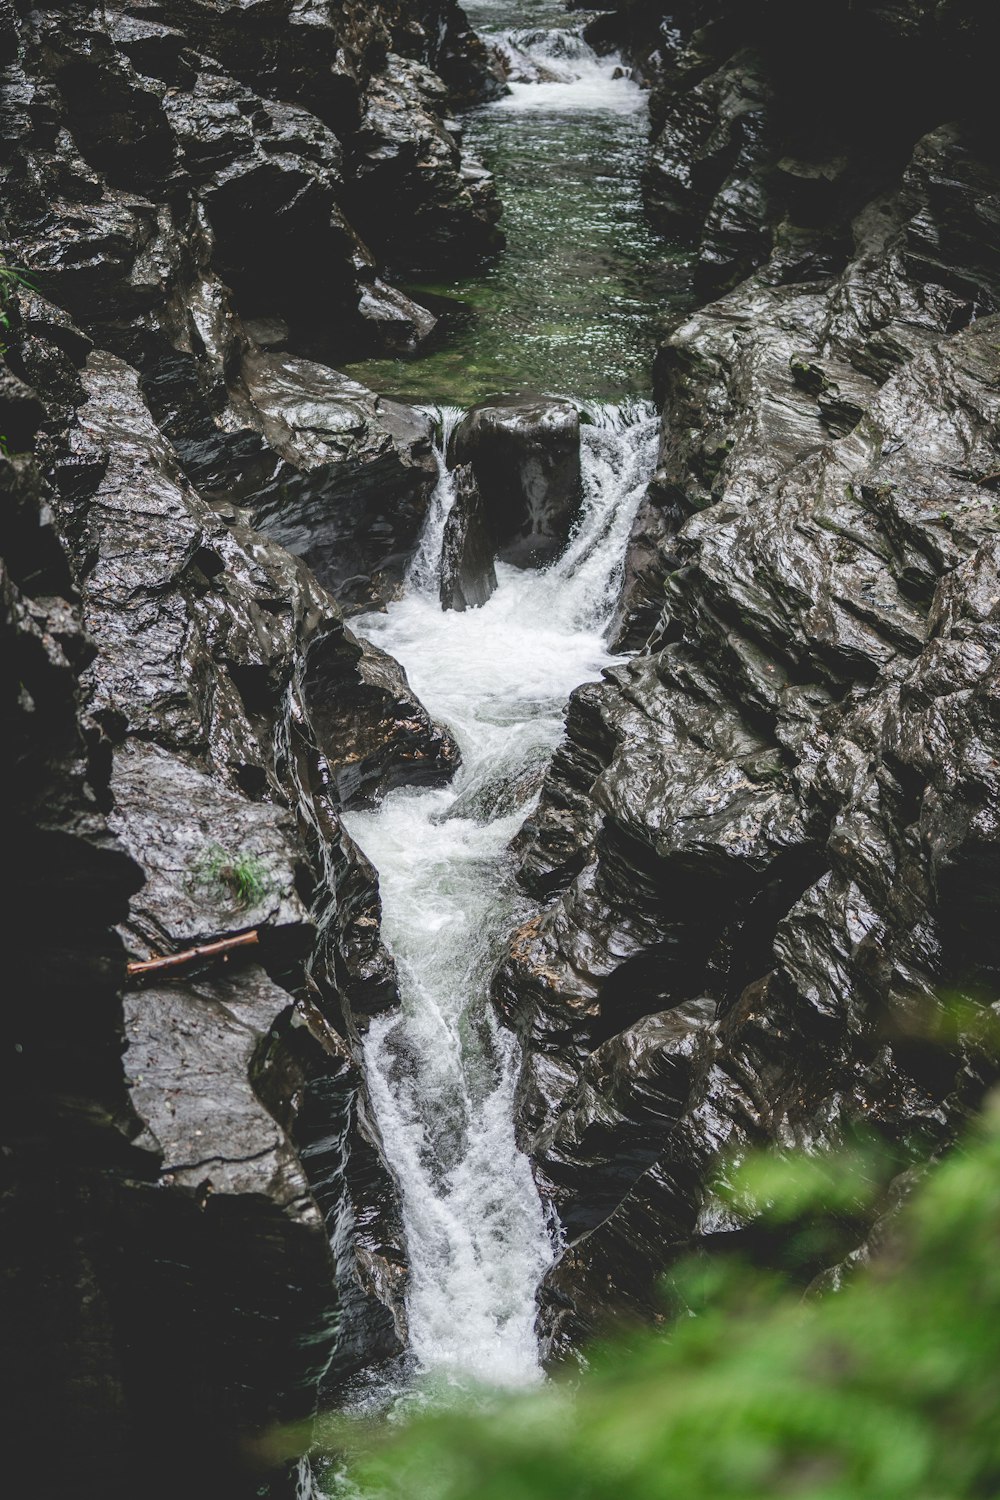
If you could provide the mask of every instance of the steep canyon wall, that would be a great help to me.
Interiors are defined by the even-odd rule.
[[[626,4],[590,24],[595,42],[624,44],[653,89],[654,136],[646,186],[657,222],[691,246],[704,305],[670,332],[656,360],[663,429],[659,468],[633,531],[618,630],[639,654],[572,698],[566,738],[519,844],[522,880],[540,909],[516,935],[496,980],[496,1002],[524,1041],[520,1134],[567,1228],[567,1245],[543,1290],[540,1326],[553,1359],[579,1346],[614,1307],[655,1316],[657,1276],[680,1254],[748,1234],[710,1187],[724,1159],[765,1143],[823,1149],[863,1129],[890,1141],[902,1167],[945,1144],[993,1072],[977,1039],[997,1000],[994,908],[1000,789],[997,726],[999,245],[1000,157],[985,84],[994,28],[978,7],[957,5],[727,6],[662,7]]]
[[[309,1416],[318,1392],[404,1347],[406,1269],[395,1184],[384,1164],[357,1056],[366,1021],[397,1001],[373,871],[342,828],[339,811],[399,784],[448,778],[457,748],[415,698],[397,664],[351,634],[350,617],[393,596],[413,552],[437,477],[429,419],[336,373],[338,361],[424,348],[435,321],[393,278],[459,267],[502,243],[493,181],[465,152],[452,112],[505,86],[455,4],[198,0],[34,7],[0,2],[4,374],[0,384],[6,812],[16,890],[6,909],[4,1319],[24,1355],[8,1369],[23,1442],[4,1460],[43,1492],[135,1493],[238,1495],[283,1478],[247,1436]],[[541,1292],[540,1329],[552,1360],[579,1347],[613,1308],[655,1317],[657,1276],[679,1253],[746,1234],[710,1188],[724,1155],[763,1143],[824,1149],[860,1128],[878,1131],[906,1165],[944,1147],[993,1074],[980,1038],[995,1001],[1000,748],[996,709],[1000,566],[1000,161],[988,87],[995,28],[972,2],[803,5],[626,1],[586,20],[594,45],[622,47],[652,92],[649,210],[667,237],[690,248],[700,305],[665,337],[654,372],[663,421],[658,470],[632,530],[616,632],[633,657],[577,692],[537,809],[516,841],[521,883],[538,906],[498,968],[494,997],[524,1045],[518,1129],[568,1239]],[[125,964],[251,931],[261,940],[229,961],[128,985]]]
[[[4,795],[11,852],[4,1032],[3,1324],[14,1337],[6,1409],[18,1436],[0,1461],[16,1492],[98,1494],[249,1494],[276,1468],[253,1435],[310,1414],[318,1391],[405,1347],[405,1266],[396,1194],[366,1102],[356,1043],[369,1017],[397,1000],[393,965],[381,944],[375,874],[340,826],[339,808],[402,781],[448,777],[457,751],[414,698],[398,666],[351,635],[330,585],[348,612],[378,600],[402,578],[436,479],[429,420],[336,374],[329,359],[417,347],[435,320],[390,284],[387,258],[435,267],[495,246],[499,208],[489,175],[463,155],[450,110],[503,88],[457,6],[193,2],[189,4],[0,6],[4,377],[1,398],[6,713]],[[126,985],[125,964],[256,931],[260,943],[218,963]]]

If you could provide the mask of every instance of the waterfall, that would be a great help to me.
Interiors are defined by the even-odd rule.
[[[427,412],[435,421],[438,438],[434,449],[438,477],[430,502],[428,513],[417,549],[408,571],[407,583],[412,590],[422,594],[432,592],[438,588],[440,559],[446,520],[454,500],[453,478],[447,466],[446,457],[450,436],[463,414],[462,409],[454,406],[441,406]]]
[[[365,1046],[370,1090],[389,1159],[401,1186],[411,1277],[408,1305],[413,1352],[423,1372],[458,1385],[521,1385],[541,1378],[534,1326],[536,1289],[554,1255],[554,1242],[526,1159],[516,1147],[513,1124],[516,1042],[495,1020],[488,997],[492,968],[521,909],[507,846],[537,795],[540,778],[561,734],[565,704],[571,690],[612,662],[605,636],[614,606],[628,531],[655,462],[658,423],[651,404],[594,407],[582,429],[583,499],[578,524],[562,556],[544,571],[523,571],[498,563],[498,589],[483,608],[462,613],[441,611],[436,566],[451,491],[443,443],[438,457],[441,477],[405,595],[382,614],[359,619],[355,628],[400,660],[423,703],[457,737],[464,760],[452,784],[442,789],[401,789],[390,794],[378,811],[349,814],[346,825],[380,872],[384,938],[398,965],[402,1008],[373,1022]]]
[[[580,30],[514,28],[495,33],[487,38],[504,61],[510,93],[493,108],[513,110],[602,111],[629,113],[645,109],[643,91],[629,78],[618,54],[600,57],[589,47]]]

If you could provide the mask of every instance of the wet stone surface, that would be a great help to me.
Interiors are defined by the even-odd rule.
[[[893,171],[891,191],[858,213],[836,259],[791,264],[766,206],[739,254],[770,255],[760,272],[676,325],[656,359],[663,427],[658,469],[634,524],[616,630],[640,654],[576,694],[539,803],[516,842],[523,884],[539,905],[516,932],[495,981],[495,1000],[526,1048],[519,1091],[519,1136],[571,1234],[541,1293],[539,1329],[552,1360],[563,1358],[602,1325],[610,1306],[652,1317],[657,1274],[679,1255],[741,1229],[714,1212],[710,1183],[725,1155],[767,1141],[822,1150],[861,1126],[884,1134],[907,1161],[950,1139],[992,1075],[969,1030],[944,1049],[928,1042],[950,993],[993,999],[995,946],[975,925],[986,850],[997,838],[994,738],[977,707],[995,672],[997,393],[996,265],[990,225],[1000,187],[995,160],[974,120],[918,133]],[[771,146],[741,104],[718,128],[738,131],[729,193],[754,180]],[[731,110],[739,95],[708,82],[704,110]],[[758,56],[759,104],[774,84]],[[693,148],[679,143],[673,192]],[[749,79],[745,58],[724,65]],[[711,266],[708,214],[702,266]],[[667,1016],[677,1031],[658,1039]]]
[[[442,144],[431,175],[403,152],[395,187],[418,196],[429,256],[457,234],[493,233],[494,190],[443,124],[454,105],[496,95],[502,86],[453,3],[330,7],[303,22],[299,7],[185,0],[182,5],[10,8],[0,49],[5,353],[0,481],[5,491],[3,619],[20,685],[8,681],[17,763],[4,779],[23,822],[23,983],[39,1021],[19,1029],[9,1144],[17,1237],[4,1234],[14,1336],[31,1331],[23,1385],[25,1453],[39,1454],[57,1411],[66,1461],[51,1452],[42,1481],[107,1494],[175,1494],[196,1481],[218,1495],[286,1483],[242,1437],[312,1412],[321,1376],[333,1388],[359,1367],[402,1350],[406,1277],[396,1187],[385,1164],[360,1065],[361,1032],[398,998],[395,968],[380,939],[376,875],[340,822],[346,799],[376,800],[388,786],[452,775],[456,747],[425,713],[396,664],[352,635],[324,582],[275,538],[280,530],[357,609],[381,602],[399,587],[435,481],[427,419],[335,374],[332,356],[413,351],[432,331],[435,317],[396,288],[359,222],[379,214],[357,169],[362,153],[386,149],[373,102],[392,87],[420,87],[424,122]],[[195,964],[123,997],[126,962],[257,929],[260,945],[220,968]],[[40,919],[61,933],[34,979],[29,961]]]

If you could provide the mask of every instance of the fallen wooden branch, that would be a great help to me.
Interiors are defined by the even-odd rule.
[[[227,954],[236,949],[257,945],[259,941],[259,930],[255,929],[236,936],[205,944],[163,957],[128,963],[127,968],[128,978],[143,977],[148,975],[169,972],[199,960]]]

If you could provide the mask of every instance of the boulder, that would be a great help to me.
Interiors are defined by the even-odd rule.
[[[429,311],[397,289],[377,278],[370,286],[363,286],[357,312],[365,324],[377,332],[379,345],[392,355],[402,356],[415,354],[437,324],[437,318]]]
[[[471,408],[452,435],[449,460],[470,465],[481,495],[485,513],[497,539],[499,559],[521,567],[540,566],[554,559],[564,548],[579,509],[582,491],[580,452],[580,413],[573,403],[556,398],[494,397]]]
[[[493,560],[495,545],[479,489],[470,465],[460,465],[454,472],[455,499],[445,525],[442,544],[440,592],[442,608],[462,611],[483,606],[496,589],[497,581]]]
[[[261,530],[307,562],[323,584],[334,592],[348,613],[382,604],[398,590],[420,535],[430,496],[438,479],[430,418],[417,410],[375,395],[357,382],[325,366],[282,354],[251,350],[243,362],[240,384],[231,391],[232,406],[249,432],[259,433],[272,457],[271,473],[263,465],[258,488],[243,500]]]

